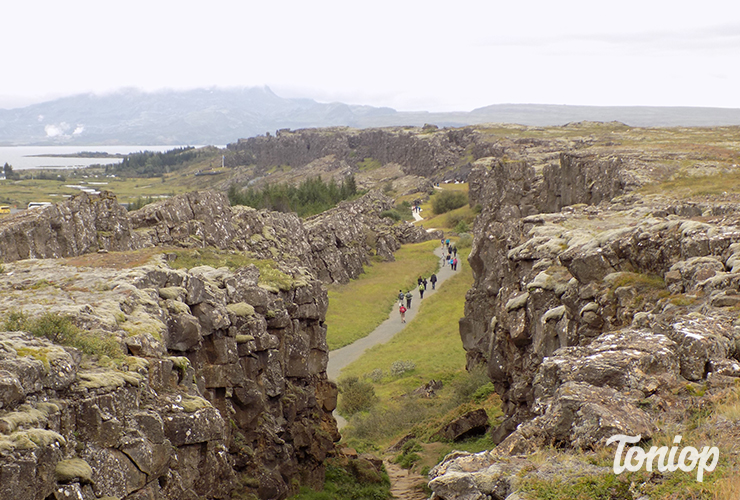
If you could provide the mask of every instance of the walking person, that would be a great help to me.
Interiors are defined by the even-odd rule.
[[[443,249],[445,245],[444,244],[444,238],[443,238],[439,241],[441,241],[441,246]]]
[[[455,271],[457,270],[457,266],[458,260],[455,256],[453,259],[452,267],[453,271]]]
[[[405,314],[407,310],[405,306],[404,307],[403,302],[400,302],[399,305],[399,311],[402,323],[406,323]]]
[[[424,282],[420,283],[418,288],[420,295],[420,299],[423,299],[423,295],[425,290],[425,287],[423,283]]]
[[[433,273],[430,278],[429,281],[431,282],[432,286],[432,290],[435,290],[436,282],[437,282],[437,278],[436,274]]]
[[[456,245],[452,247],[453,252],[453,256],[456,257],[457,251]]]
[[[398,297],[399,301],[403,302],[405,296],[401,289],[399,292]]]
[[[411,308],[412,295],[410,291],[410,290],[405,294],[406,302],[406,308],[409,309]]]

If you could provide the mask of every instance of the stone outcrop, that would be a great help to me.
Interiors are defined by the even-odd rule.
[[[475,223],[473,247],[469,259],[476,282],[468,293],[460,331],[469,367],[483,363],[501,398],[506,419],[491,433],[498,445],[491,453],[451,456],[430,473],[433,498],[449,500],[467,498],[517,498],[517,485],[529,472],[522,464],[512,467],[522,457],[550,446],[588,450],[601,447],[614,434],[640,435],[646,440],[657,432],[656,419],[682,420],[686,404],[678,396],[694,385],[721,389],[740,377],[740,327],[732,310],[739,302],[736,257],[740,248],[740,207],[732,204],[676,202],[630,194],[639,179],[619,158],[580,154],[561,154],[558,163],[535,168],[523,161],[506,163],[493,159],[479,160],[470,176],[471,203],[483,208]]]
[[[345,282],[360,275],[373,254],[389,260],[401,244],[438,237],[408,223],[393,224],[391,220],[380,218],[380,213],[393,207],[392,200],[374,191],[355,201],[342,203],[338,207],[304,222],[294,214],[260,211],[244,207],[230,207],[225,194],[206,191],[189,193],[148,205],[130,214],[108,193],[97,195],[81,194],[68,201],[39,210],[27,211],[0,220],[0,260],[7,262],[23,259],[68,257],[101,251],[125,251],[157,246],[228,249],[248,253],[256,258],[276,260],[305,267],[324,282]]]
[[[263,280],[255,266],[233,270],[203,266],[186,270],[171,269],[163,255],[156,253],[151,263],[122,271],[104,267],[78,267],[60,260],[28,260],[4,265],[0,305],[3,313],[22,311],[31,326],[38,317],[70,318],[84,336],[96,342],[66,348],[23,332],[0,332],[0,497],[22,500],[56,498],[98,498],[225,499],[234,497],[283,498],[300,484],[318,487],[324,482],[324,459],[339,436],[331,413],[336,406],[337,388],[325,378],[328,352],[323,321],[328,301],[323,285],[309,275],[294,276],[292,283],[278,289]],[[121,346],[126,355],[114,356],[109,346]]]
[[[328,351],[324,321],[328,300],[323,283],[344,282],[359,275],[372,256],[390,259],[401,244],[440,237],[408,224],[395,224],[379,215],[393,206],[390,199],[376,192],[304,221],[295,215],[230,207],[223,193],[195,192],[152,204],[130,214],[109,194],[78,196],[64,203],[4,218],[0,226],[0,256],[4,262],[0,287],[0,315],[19,330],[30,329],[68,346],[63,347],[21,331],[0,333],[0,496],[19,499],[76,498],[177,499],[255,497],[263,499],[284,498],[300,485],[319,487],[324,479],[324,460],[340,437],[332,415],[339,391],[326,375]],[[178,250],[244,256],[258,264],[229,269],[204,266],[178,270]],[[37,318],[73,323],[78,337],[35,326]]]
[[[275,134],[241,139],[236,143],[228,145],[227,166],[252,165],[262,169],[283,164],[297,169],[326,157],[356,168],[359,163],[367,159],[378,161],[383,165],[392,163],[400,165],[406,174],[442,181],[450,171],[466,165],[465,158],[472,154],[474,159],[491,156],[497,151],[496,146],[480,139],[480,133],[472,128],[448,129],[405,127],[361,130],[339,127],[322,129],[282,130]],[[454,174],[446,178],[454,179]]]

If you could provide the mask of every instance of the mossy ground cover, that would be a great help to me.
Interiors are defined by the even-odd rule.
[[[175,250],[176,259],[171,263],[171,267],[189,269],[199,266],[209,266],[215,268],[225,267],[233,271],[240,268],[253,265],[259,269],[260,273],[259,283],[279,290],[289,290],[299,281],[280,270],[277,263],[269,259],[257,259],[243,252],[227,251],[210,248],[203,248],[199,249]]]
[[[338,349],[366,336],[387,318],[397,299],[398,289],[407,290],[416,287],[416,281],[419,276],[427,277],[438,270],[439,260],[433,253],[434,248],[439,245],[439,241],[429,241],[421,243],[405,245],[395,253],[395,262],[374,262],[365,268],[365,272],[359,278],[344,285],[333,285],[328,287],[329,307],[326,315],[327,333],[327,340],[330,350]]]

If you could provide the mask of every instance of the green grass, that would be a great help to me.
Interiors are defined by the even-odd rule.
[[[405,245],[395,253],[395,262],[375,262],[365,268],[365,274],[345,285],[333,285],[328,287],[329,307],[326,315],[327,333],[327,340],[330,350],[338,349],[366,336],[387,318],[397,300],[398,290],[415,288],[418,276],[429,276],[438,269],[439,260],[433,252],[439,242],[435,240],[416,244]]]
[[[646,194],[657,194],[670,193],[674,196],[687,199],[699,196],[721,196],[730,193],[738,193],[740,190],[740,174],[734,172],[732,173],[723,173],[715,175],[695,176],[691,176],[683,175],[671,180],[665,182],[653,184],[644,187],[639,191]]]
[[[435,294],[423,300],[415,318],[388,343],[374,346],[342,371],[340,379],[355,377],[371,381],[379,401],[371,410],[354,415],[343,432],[344,438],[349,445],[363,450],[382,449],[400,436],[413,432],[420,440],[432,442],[440,438],[434,436],[444,425],[465,412],[481,407],[487,410],[491,419],[501,415],[500,400],[492,393],[489,381],[484,371],[469,373],[465,371],[465,353],[459,336],[458,321],[463,315],[465,296],[473,281],[471,271],[465,266],[462,271],[445,281]],[[409,393],[434,379],[445,384],[435,398],[407,397]],[[399,360],[413,365],[414,369],[394,375],[390,367]],[[472,450],[490,446],[490,442],[484,438],[470,441],[467,445]],[[419,464],[430,464],[425,445]],[[466,255],[462,251],[460,258],[465,259]]]
[[[177,257],[172,265],[172,267],[190,269],[197,266],[207,265],[215,268],[226,267],[233,271],[237,269],[251,265],[255,265],[260,271],[259,283],[281,290],[289,290],[300,282],[287,274],[278,269],[277,263],[269,259],[256,259],[243,253],[218,250],[210,248],[190,250],[174,250]]]
[[[432,378],[440,379],[453,372],[458,372],[465,367],[465,353],[459,336],[458,321],[464,314],[465,293],[473,284],[472,272],[467,266],[463,266],[463,270],[443,283],[435,294],[421,301],[416,317],[388,343],[377,345],[367,350],[363,356],[342,371],[342,377],[354,375],[360,377],[377,369],[387,372],[395,360],[412,360],[417,368],[402,377],[384,380],[376,385],[376,391],[380,397],[396,396],[427,382]],[[460,257],[464,262],[467,256],[460,252]],[[392,304],[397,299],[393,293]]]
[[[290,500],[384,500],[392,498],[390,491],[390,480],[384,470],[377,479],[373,473],[364,473],[356,464],[353,468],[352,464],[344,465],[335,460],[330,462],[327,466],[325,478],[325,484],[323,490],[318,492],[305,487],[301,489],[300,493],[290,498]]]

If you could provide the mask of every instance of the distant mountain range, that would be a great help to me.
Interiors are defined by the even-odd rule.
[[[265,86],[240,89],[201,89],[186,91],[145,92],[136,90],[124,90],[106,95],[82,94],[14,109],[0,109],[0,145],[94,145],[103,144],[140,145],[208,145],[221,145],[284,128],[294,129],[315,127],[346,126],[358,128],[434,124],[444,128],[485,123],[507,123],[536,126],[553,126],[580,121],[617,121],[637,127],[740,125],[740,109],[673,107],[615,107],[526,104],[499,104],[476,109],[470,112],[400,112],[391,108],[337,103],[320,103],[311,99],[281,98]]]

